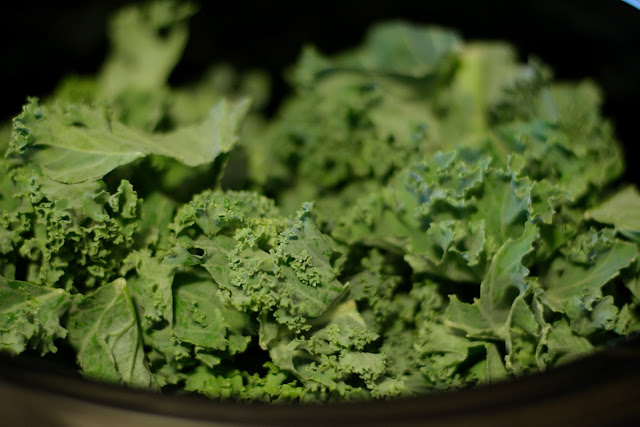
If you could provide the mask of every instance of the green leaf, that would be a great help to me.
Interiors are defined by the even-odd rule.
[[[452,330],[443,325],[432,322],[421,326],[416,342],[414,346],[418,356],[420,371],[427,379],[431,389],[438,390],[457,388],[467,385],[467,381],[459,370],[460,366],[469,358],[471,352],[478,347],[485,347],[485,343],[481,341],[473,341],[458,335]]]
[[[268,344],[269,354],[273,363],[281,369],[291,372],[304,384],[308,391],[317,393],[316,399],[325,400],[332,395],[347,399],[366,396],[375,390],[379,393],[378,384],[386,370],[386,357],[383,353],[364,351],[365,347],[377,339],[378,335],[368,329],[363,318],[359,315],[355,302],[351,300],[337,306],[321,318],[314,321],[316,330],[312,333],[295,337],[284,333]],[[353,376],[364,385],[351,385]]]
[[[504,101],[505,96],[504,89],[530,71],[530,67],[518,63],[516,53],[513,47],[507,43],[495,42],[466,42],[459,55],[459,62],[458,67],[444,98],[442,102],[446,106],[448,113],[441,121],[443,140],[448,141],[456,141],[474,144],[488,132],[490,127],[491,111],[494,107]]]
[[[548,328],[541,315],[536,315],[537,303],[536,295],[532,300],[531,306],[527,304],[526,300],[522,295],[515,299],[509,316],[508,325],[508,334],[506,340],[506,344],[507,354],[505,359],[507,369],[512,372],[518,375],[544,368],[544,365],[540,366],[538,364],[539,358],[537,358],[541,340],[543,336]]]
[[[184,343],[189,343],[206,350],[222,350],[234,354],[245,350],[250,338],[247,334],[250,325],[248,316],[229,307],[224,305],[218,294],[218,288],[212,281],[195,277],[189,278],[183,276],[175,288],[175,319],[173,331],[177,339]]]
[[[498,338],[503,339],[507,338],[509,320],[513,313],[514,305],[529,289],[529,271],[523,264],[523,258],[533,250],[533,244],[538,235],[535,225],[526,222],[524,231],[518,239],[506,241],[493,258],[487,274],[480,286],[480,298],[475,300],[473,304],[460,302],[456,296],[450,296],[450,302],[445,314],[446,324],[454,328],[464,331],[468,337],[477,338],[493,339]]]
[[[486,344],[486,365],[484,376],[481,381],[485,383],[493,384],[498,382],[505,381],[508,377],[508,373],[505,367],[503,359],[498,350],[495,344]]]
[[[601,204],[589,210],[585,213],[585,218],[591,218],[598,222],[611,225],[624,235],[637,241],[640,240],[640,193],[635,186],[627,186],[613,195],[613,196]]]
[[[197,197],[175,217],[174,227],[183,237],[165,259],[163,263],[182,264],[196,264],[205,267],[218,286],[228,302],[239,310],[261,313],[270,312],[280,324],[286,324],[294,330],[310,328],[306,321],[319,317],[334,305],[346,290],[346,286],[337,280],[341,265],[342,255],[338,245],[328,236],[321,233],[314,222],[310,205],[304,205],[297,216],[288,220],[280,214],[271,201],[254,193],[236,192],[219,193],[205,192]],[[192,255],[189,251],[201,251],[203,255]]]
[[[620,310],[618,314],[614,328],[615,332],[621,335],[627,336],[633,334],[640,332],[640,317],[637,313],[637,305],[635,305],[636,309],[629,305],[630,304],[625,304]]]
[[[158,192],[154,192],[144,198],[141,208],[139,227],[136,233],[136,242],[139,247],[151,249],[160,252],[167,250],[169,245],[170,225],[174,217],[176,208],[176,202],[170,198]]]
[[[51,106],[40,106],[36,99],[32,99],[24,106],[22,114],[14,120],[14,139],[10,152],[40,167],[47,177],[63,183],[75,183],[98,179],[120,166],[128,164],[139,158],[152,154],[170,157],[189,166],[196,166],[212,162],[219,154],[229,151],[237,139],[237,131],[249,105],[248,101],[229,102],[225,100],[220,101],[212,108],[208,117],[198,124],[183,127],[164,134],[151,134],[132,128],[112,119],[106,110],[79,104],[67,104],[61,103]]]
[[[498,251],[491,262],[487,276],[480,286],[480,296],[478,307],[483,316],[496,328],[501,328],[507,319],[516,296],[524,293],[530,287],[527,278],[530,272],[523,264],[523,258],[533,250],[533,244],[539,235],[537,229],[532,223],[526,223],[525,228],[521,236],[516,240],[509,239]]]
[[[547,336],[544,343],[547,347],[547,351],[542,357],[547,364],[563,364],[584,356],[593,351],[594,347],[586,338],[576,335],[571,329],[565,319],[553,324]]]
[[[0,124],[0,154],[5,154],[6,150],[9,145],[11,138],[12,131],[12,127],[10,122],[4,122]]]
[[[244,396],[246,392],[244,384],[244,380],[240,372],[237,371],[228,373],[225,375],[217,375],[205,366],[198,366],[195,370],[188,375],[186,379],[185,390],[198,392],[205,395],[210,398],[214,399],[229,398],[236,398]]]
[[[141,326],[145,330],[164,323],[173,324],[174,314],[174,309],[172,289],[173,278],[175,273],[172,268],[161,264],[159,259],[152,257],[149,250],[134,251],[125,259],[122,271],[125,272],[131,269],[137,274],[127,280],[128,286],[135,304]]]
[[[115,192],[109,193],[104,182],[86,182],[75,184],[64,184],[47,178],[31,167],[12,167],[9,172],[13,184],[12,197],[16,203],[3,221],[11,246],[6,254],[8,260],[15,264],[26,263],[26,274],[19,278],[32,283],[64,288],[68,290],[90,289],[116,278],[122,262],[134,244],[133,236],[137,226],[139,201],[129,182],[121,180]]]
[[[280,235],[278,244],[273,253],[277,263],[282,268],[280,277],[284,280],[277,291],[280,298],[280,304],[275,313],[276,319],[284,312],[313,319],[320,316],[332,306],[342,295],[346,288],[337,278],[340,268],[340,249],[330,237],[321,233],[313,222],[312,213],[312,205],[304,205],[297,215]]]
[[[122,8],[110,21],[109,33],[111,46],[111,51],[101,70],[99,77],[101,95],[111,99],[131,88],[157,89],[165,85],[171,72],[180,58],[187,41],[188,33],[185,20],[195,12],[194,8],[190,3],[164,0]]]
[[[628,266],[636,259],[638,250],[635,244],[620,241],[616,241],[610,248],[597,254],[591,265],[582,265],[568,262],[560,258],[553,263],[548,274],[542,277],[542,284],[545,289],[543,296],[544,301],[554,310],[560,312],[569,311],[571,315],[577,310],[590,309],[592,303],[602,297],[601,287],[620,274],[620,270]]]
[[[156,388],[155,384],[146,362],[135,309],[125,279],[117,279],[74,303],[70,311],[67,326],[69,333],[69,342],[76,352],[77,361],[84,375],[90,379],[123,384],[138,388]]]
[[[363,44],[359,50],[338,59],[338,63],[357,68],[416,78],[421,78],[440,71],[444,68],[446,61],[453,61],[460,47],[460,41],[456,33],[449,30],[433,27],[424,27],[397,21],[377,25],[370,30]]]
[[[7,351],[15,355],[19,354],[28,348],[35,349],[43,355],[47,353],[57,351],[55,340],[66,338],[67,332],[60,324],[60,319],[67,311],[72,299],[68,293],[63,290],[36,285],[26,282],[10,280],[0,276],[0,351]]]
[[[484,194],[477,203],[476,221],[484,220],[487,239],[487,245],[498,247],[509,238],[515,238],[521,234],[523,224],[527,217],[531,201],[530,184],[523,180],[517,180],[511,176],[503,176],[499,173],[495,173],[485,180],[483,188]]]
[[[619,308],[615,305],[613,296],[608,295],[596,302],[593,306],[591,311],[583,311],[578,317],[572,316],[571,320],[571,328],[581,336],[589,336],[594,333],[614,330],[618,319]]]
[[[361,264],[362,271],[349,278],[349,295],[356,301],[360,303],[360,311],[368,326],[378,331],[396,314],[397,309],[394,295],[401,283],[402,277],[393,271],[394,265],[386,260],[378,250],[372,250],[368,256],[362,259]]]
[[[464,331],[468,337],[479,338],[493,338],[495,334],[492,329],[492,326],[488,320],[484,318],[477,303],[471,304],[461,302],[455,294],[449,296],[450,300],[446,310],[445,319],[445,323],[449,326]]]

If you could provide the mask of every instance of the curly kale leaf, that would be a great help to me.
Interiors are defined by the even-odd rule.
[[[307,320],[319,317],[341,297],[346,287],[336,279],[340,269],[340,248],[327,236],[320,233],[314,223],[310,206],[305,206],[296,217],[289,219],[279,214],[272,201],[253,193],[233,192],[222,193],[206,192],[195,197],[191,203],[178,212],[173,226],[177,233],[177,242],[163,262],[173,265],[200,265],[207,270],[229,302],[239,310],[247,310],[258,313],[272,313],[279,322],[287,325],[294,330],[308,329]]]
[[[0,275],[0,350],[16,355],[21,353],[27,349],[35,349],[43,355],[47,353],[58,351],[54,341],[67,337],[67,331],[60,323],[60,319],[67,311],[72,301],[71,296],[63,290],[36,285],[28,282],[9,280]]]
[[[3,250],[5,256],[17,265],[26,265],[25,277],[17,278],[38,284],[61,287],[69,290],[91,288],[116,277],[121,262],[133,245],[139,211],[139,200],[130,183],[122,181],[114,193],[109,193],[102,182],[88,182],[76,184],[63,184],[45,177],[35,169],[28,167],[18,167],[8,171],[13,184],[14,211],[3,210],[3,218],[7,225],[5,243]]]

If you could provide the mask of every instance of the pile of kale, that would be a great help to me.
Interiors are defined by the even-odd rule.
[[[187,42],[187,20],[194,11],[189,4],[164,1],[124,8],[114,17],[110,28],[112,51],[96,77],[69,76],[49,99],[29,99],[20,115],[0,131],[0,238],[0,350],[15,355],[32,351],[44,356],[64,346],[73,350],[80,371],[89,378],[140,388],[194,391],[214,398],[309,402],[405,396],[496,382],[549,368],[597,350],[615,339],[640,330],[640,260],[640,196],[634,187],[618,185],[624,161],[610,123],[599,115],[601,95],[592,82],[556,83],[544,65],[519,63],[513,47],[502,43],[466,43],[450,30],[392,22],[373,27],[360,47],[329,58],[307,47],[289,76],[293,91],[273,119],[263,113],[270,85],[264,73],[237,73],[227,66],[215,66],[193,85],[173,89],[166,83]]]

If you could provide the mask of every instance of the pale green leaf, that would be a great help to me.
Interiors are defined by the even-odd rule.
[[[630,265],[636,258],[638,250],[636,245],[628,242],[617,241],[610,249],[601,253],[594,261],[592,265],[587,266],[564,262],[556,264],[556,268],[551,268],[551,274],[542,277],[542,283],[545,289],[544,300],[553,310],[562,312],[573,306],[588,308],[594,300],[600,299],[602,286],[619,275],[620,270]]]
[[[603,203],[589,210],[585,214],[585,218],[591,218],[598,222],[615,226],[620,232],[627,236],[634,238],[634,240],[640,240],[640,194],[635,186],[628,186],[615,194]]]
[[[228,152],[236,141],[238,128],[250,104],[245,100],[232,103],[223,99],[215,105],[206,119],[197,124],[183,127],[165,134],[151,134],[132,128],[111,119],[106,110],[79,104],[58,104],[51,106],[40,106],[37,100],[31,99],[22,112],[14,121],[14,134],[19,136],[13,142],[12,153],[27,159],[41,168],[46,176],[59,182],[72,183],[99,179],[114,169],[150,154],[171,157],[188,166],[195,166],[209,163],[222,153]]]
[[[479,308],[484,317],[488,319],[494,327],[502,327],[506,321],[515,297],[525,292],[529,286],[527,279],[529,271],[523,264],[523,258],[533,250],[533,244],[538,235],[537,227],[530,223],[526,223],[523,234],[518,239],[510,239],[505,242],[493,258],[486,277],[482,282],[480,290]]]
[[[139,388],[155,388],[155,383],[147,365],[135,309],[125,279],[118,279],[113,282],[104,285],[72,306],[67,323],[69,334],[69,342],[76,352],[77,361],[85,376],[92,379],[122,384]]]
[[[157,89],[165,85],[171,72],[180,58],[187,42],[188,32],[185,21],[195,11],[190,3],[163,0],[123,8],[111,19],[109,31],[111,46],[111,52],[103,66],[99,76],[100,88],[100,95],[109,98],[113,98],[128,89]]]

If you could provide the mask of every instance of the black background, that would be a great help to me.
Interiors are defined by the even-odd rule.
[[[327,54],[357,44],[368,26],[377,21],[398,18],[416,22],[433,23],[458,29],[466,39],[500,39],[515,42],[523,59],[532,54],[551,65],[559,79],[593,78],[605,91],[605,114],[614,120],[620,138],[630,153],[639,131],[640,107],[640,12],[619,0],[447,1],[329,1],[315,2],[272,1],[226,2],[201,0],[200,11],[191,21],[191,36],[183,59],[171,78],[176,83],[188,80],[213,62],[224,61],[242,68],[264,68],[273,75],[276,100],[286,93],[286,86],[280,77],[283,68],[294,62],[303,44],[313,43]],[[7,118],[18,113],[27,95],[41,96],[50,92],[62,76],[69,73],[92,73],[97,70],[107,50],[106,19],[111,12],[127,2],[122,0],[56,2],[39,0],[26,2],[7,2],[8,6],[0,6],[0,118]],[[631,176],[637,182],[639,174]]]

